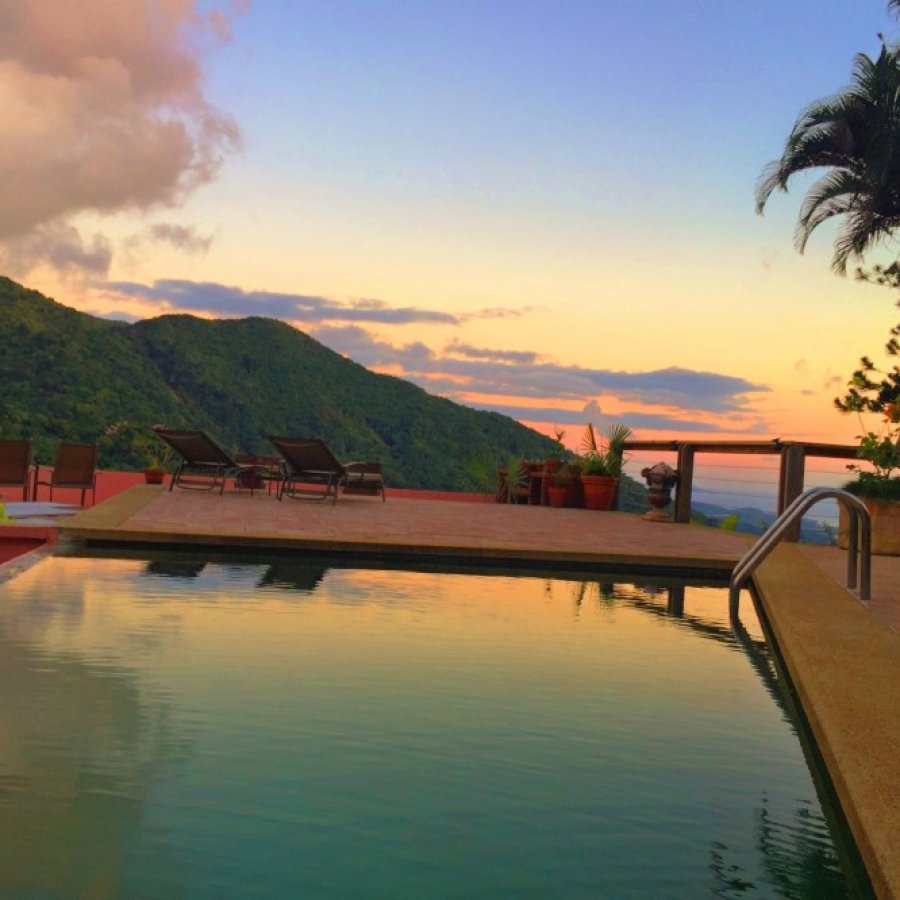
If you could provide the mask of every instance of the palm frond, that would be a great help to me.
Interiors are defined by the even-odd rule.
[[[594,427],[592,423],[587,423],[580,445],[580,449],[583,455],[588,456],[598,455],[600,451],[599,443],[597,439]]]
[[[606,433],[607,444],[610,449],[614,449],[620,452],[622,445],[632,436],[632,431],[629,426],[620,423],[611,425],[607,428]]]
[[[814,229],[834,216],[845,216],[835,242],[832,267],[842,274],[851,255],[859,258],[876,243],[888,236],[900,224],[900,47],[883,46],[877,59],[859,53],[854,59],[850,86],[840,93],[810,103],[798,116],[780,158],[765,166],[755,188],[756,211],[761,213],[774,190],[787,191],[793,175],[817,168],[830,170],[809,188],[799,211],[795,239],[797,250],[802,253]],[[890,7],[900,12],[900,0],[892,0]]]

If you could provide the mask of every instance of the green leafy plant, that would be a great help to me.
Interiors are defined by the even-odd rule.
[[[129,420],[119,420],[105,427],[99,441],[99,446],[102,465],[109,467],[122,466],[132,469],[144,468],[154,451],[154,445],[157,440],[148,426]]]
[[[857,495],[874,499],[891,500],[900,500],[900,476],[894,473],[900,471],[900,403],[888,403],[883,406],[884,421],[878,432],[869,430],[858,436],[860,444],[856,454],[870,466],[869,470],[857,464],[848,465],[848,470],[856,473],[856,479],[845,486],[848,491]]]
[[[835,398],[834,404],[841,412],[868,412],[883,413],[889,405],[900,402],[900,365],[895,364],[880,370],[868,356],[862,356],[858,369],[853,374],[847,386],[847,392],[843,398]],[[900,263],[894,263],[886,267],[875,266],[870,272],[858,269],[856,273],[857,279],[900,290]],[[888,357],[900,357],[900,323],[892,328],[884,349]]]
[[[848,470],[856,474],[856,478],[844,487],[858,496],[887,500],[900,500],[900,471],[900,367],[894,365],[889,371],[878,370],[868,357],[863,357],[848,384],[848,390],[843,398],[835,398],[835,406],[843,412],[857,414],[862,432],[856,437],[859,441],[857,456],[867,464],[868,468],[855,464],[848,465]],[[880,283],[898,287],[900,272],[893,268],[874,272]],[[889,356],[900,355],[900,324],[891,330],[891,337],[885,348]],[[863,415],[872,413],[880,414],[883,418],[877,430],[867,427]],[[860,273],[860,277],[874,277]]]
[[[517,456],[511,456],[504,467],[500,468],[501,478],[501,489],[500,493],[507,503],[519,503],[523,498],[524,492],[528,484],[528,473],[523,461]]]
[[[621,477],[624,462],[623,445],[630,437],[632,430],[624,424],[612,424],[605,430],[603,439],[598,439],[593,423],[588,423],[582,438],[581,447],[582,452],[581,461],[583,475],[605,475],[616,478]]]
[[[565,431],[555,427],[554,442],[554,446],[548,455],[548,459],[559,461],[563,461],[567,455],[567,451],[563,443],[563,439],[565,435]]]
[[[563,462],[559,469],[550,475],[551,484],[555,486],[568,486],[581,471],[581,467],[575,463]]]
[[[496,488],[498,467],[495,454],[488,452],[484,452],[469,459],[465,466],[465,471],[469,487],[479,494],[492,495]]]
[[[837,530],[835,527],[825,520],[821,520],[819,523],[821,529],[825,537],[828,546],[838,546],[838,535]]]
[[[169,471],[173,457],[173,451],[172,447],[164,442],[158,436],[154,434],[147,457],[147,468],[151,470],[158,470]],[[155,424],[152,428],[167,428],[162,424]]]

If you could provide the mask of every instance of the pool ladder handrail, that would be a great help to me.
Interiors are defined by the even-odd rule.
[[[737,611],[741,586],[782,539],[791,526],[818,501],[825,499],[836,499],[848,511],[849,527],[847,576],[847,587],[852,590],[857,588],[857,576],[859,572],[859,586],[858,595],[861,602],[868,602],[870,595],[871,547],[871,522],[868,510],[859,498],[844,490],[829,488],[813,488],[801,494],[784,510],[740,560],[733,570],[729,586],[729,600],[732,613]],[[860,561],[858,566],[857,553]]]

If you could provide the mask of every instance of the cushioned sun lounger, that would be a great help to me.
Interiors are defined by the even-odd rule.
[[[380,492],[383,502],[385,498],[381,464],[372,462],[358,462],[340,463],[321,439],[269,436],[270,441],[284,460],[284,475],[277,498],[315,495],[323,500],[330,497],[335,504],[340,488],[345,493],[367,494],[376,497]]]
[[[207,435],[203,431],[178,430],[154,428],[156,435],[173,449],[180,458],[172,477],[169,487],[170,492],[176,486],[183,489],[210,490],[217,488],[222,494],[227,478],[236,476],[242,467]]]

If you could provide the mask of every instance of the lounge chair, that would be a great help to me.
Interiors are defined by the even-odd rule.
[[[31,462],[32,458],[32,445],[30,440],[2,440],[0,444],[0,485],[21,488],[23,502],[28,501]]]
[[[173,449],[180,458],[172,477],[169,487],[170,492],[176,486],[183,489],[210,490],[217,488],[222,494],[227,478],[236,476],[243,468],[202,431],[153,428],[156,435]]]
[[[92,495],[92,504],[96,502],[96,486],[98,449],[96,445],[62,442],[58,446],[53,466],[49,470],[49,479],[41,480],[41,466],[37,467],[35,481],[34,499],[37,500],[38,488],[41,484],[50,488],[50,499],[52,502],[54,489],[58,488],[81,489],[81,505],[85,506],[85,492],[90,491]]]
[[[339,489],[343,488],[344,492],[377,496],[380,492],[383,502],[385,498],[383,476],[380,463],[358,462],[340,463],[322,440],[313,438],[301,438],[270,436],[269,439],[284,460],[284,474],[277,498],[315,495],[323,500],[330,497],[335,504]]]

